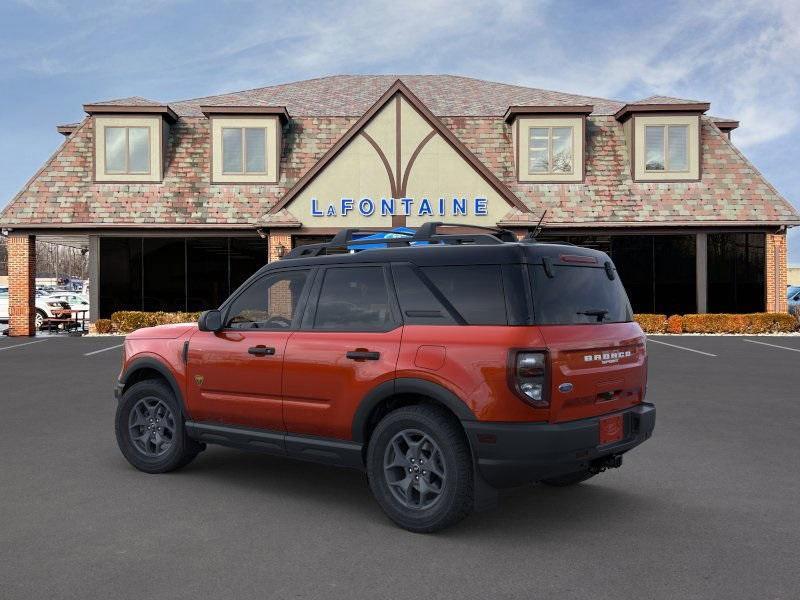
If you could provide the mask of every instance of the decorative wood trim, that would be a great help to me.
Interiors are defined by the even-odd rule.
[[[593,105],[560,105],[556,106],[552,105],[531,105],[527,106],[511,105],[507,110],[503,117],[505,122],[509,123],[518,116],[526,116],[538,114],[547,114],[548,116],[569,115],[581,114],[586,115],[593,113]]]
[[[343,150],[350,142],[397,93],[401,94],[412,106],[449,144],[457,152],[474,168],[495,191],[514,207],[525,213],[530,213],[528,207],[475,156],[402,82],[398,79],[351,127],[322,157],[314,166],[313,165],[268,213],[275,213],[281,210],[295,198],[339,152]]]
[[[412,167],[418,155],[429,141],[436,135],[436,131],[434,129],[422,140],[415,149],[410,157],[405,170],[399,190],[399,194],[401,197],[405,197],[407,190],[407,185]]]
[[[139,115],[151,115],[158,114],[165,118],[171,122],[177,121],[179,117],[168,105],[148,105],[144,106],[134,105],[114,105],[92,104],[85,104],[83,108],[85,112],[91,115],[118,115],[122,114]]]
[[[702,114],[709,110],[711,104],[702,102],[695,103],[669,104],[627,104],[620,109],[614,116],[617,121],[624,122],[631,115],[638,113],[650,113],[654,112],[665,113],[693,113]]]
[[[231,105],[227,106],[213,105],[201,105],[198,109],[207,117],[214,115],[220,116],[229,115],[263,115],[278,116],[285,125],[291,118],[285,106],[239,106]]]
[[[392,172],[391,166],[384,152],[373,138],[364,130],[360,132],[360,135],[366,139],[372,146],[375,150],[382,162],[388,175],[392,196],[397,198],[397,191],[395,179]]]

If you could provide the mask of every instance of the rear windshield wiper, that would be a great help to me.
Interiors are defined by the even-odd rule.
[[[605,317],[610,311],[606,309],[588,309],[583,311],[577,311],[576,315],[577,314],[582,315],[593,316],[597,317],[597,322],[602,322]]]

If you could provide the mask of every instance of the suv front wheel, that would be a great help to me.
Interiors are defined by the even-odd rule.
[[[115,423],[116,436],[119,448],[130,464],[142,471],[149,473],[162,473],[176,470],[191,462],[205,446],[186,436],[181,408],[170,387],[164,382],[156,380],[144,380],[133,385],[125,391],[117,407]]]
[[[426,533],[441,530],[465,518],[472,511],[474,493],[471,455],[463,432],[453,417],[443,409],[434,406],[417,405],[400,408],[390,413],[377,425],[368,446],[367,465],[370,486],[380,506],[390,519],[407,530]]]

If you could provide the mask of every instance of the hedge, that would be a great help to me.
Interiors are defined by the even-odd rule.
[[[94,328],[97,333],[102,334],[107,334],[113,332],[113,325],[111,319],[97,319],[94,323]]]
[[[796,316],[784,313],[714,314],[701,314],[673,315],[668,318],[664,315],[656,314],[635,314],[635,319],[646,333],[727,333],[750,334],[788,332],[800,330],[800,322]]]
[[[750,314],[689,314],[685,315],[641,314],[634,315],[635,319],[646,333],[734,333],[751,334],[800,331],[800,322],[796,316],[785,313],[752,313]],[[114,331],[120,333],[129,333],[141,328],[165,324],[196,322],[200,312],[162,312],[120,311],[112,314],[111,319],[100,319],[95,322],[95,329],[99,334]]]
[[[634,318],[639,324],[645,333],[665,333],[667,324],[667,316],[663,314],[635,314]]]
[[[169,324],[195,322],[199,319],[200,312],[155,312],[133,311],[119,311],[111,314],[111,323],[115,331],[121,333],[129,333],[138,329],[160,325]]]

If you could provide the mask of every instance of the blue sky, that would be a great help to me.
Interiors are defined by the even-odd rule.
[[[800,146],[796,142],[800,127],[800,3],[777,0],[706,0],[702,2],[552,2],[547,0],[446,2],[434,0],[395,2],[273,2],[241,0],[4,0],[0,9],[0,90],[0,207],[12,197],[61,142],[54,125],[81,120],[83,103],[134,95],[165,101],[201,96],[338,73],[451,73],[548,89],[621,99],[638,99],[655,93],[712,102],[711,114],[739,119],[743,125],[733,133],[735,142],[787,199],[800,207]],[[790,262],[800,263],[800,231],[790,232]]]

